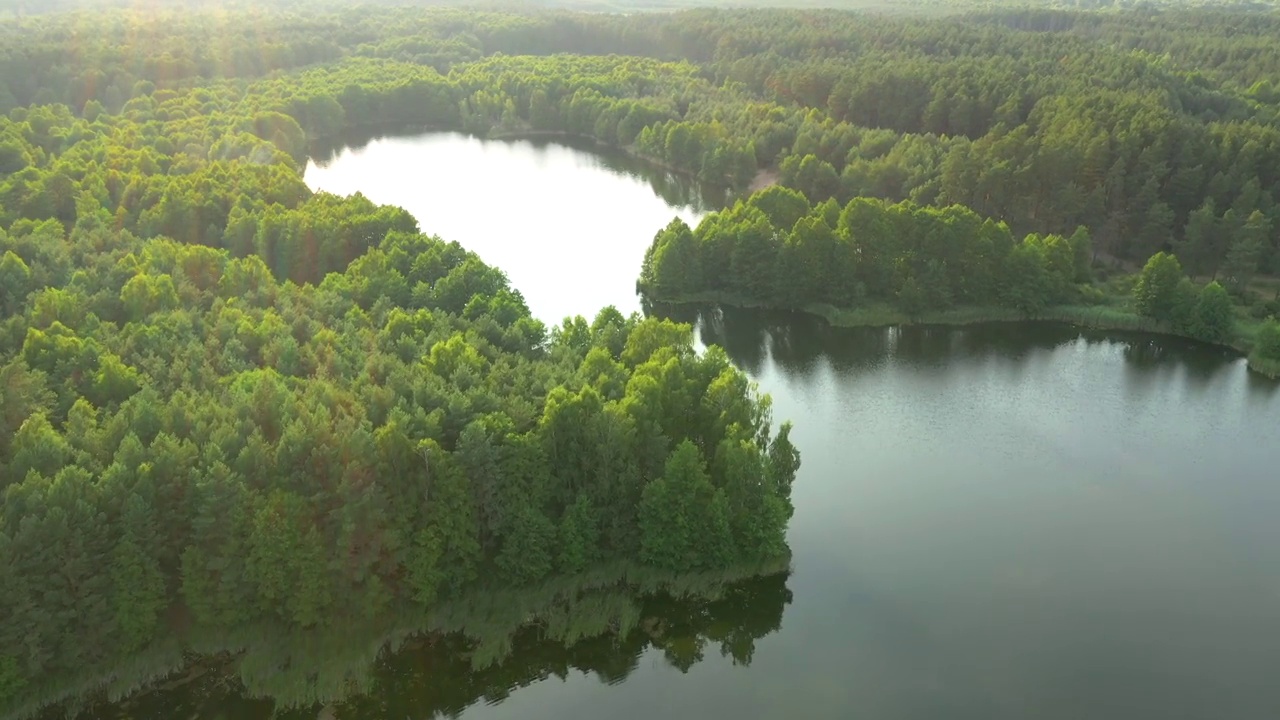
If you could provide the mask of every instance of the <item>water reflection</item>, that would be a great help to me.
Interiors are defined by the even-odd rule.
[[[793,312],[740,308],[712,304],[674,305],[645,302],[646,313],[694,325],[700,344],[722,346],[735,364],[757,377],[771,360],[789,379],[807,380],[826,365],[841,373],[872,370],[894,360],[895,366],[925,373],[953,370],[957,364],[997,361],[1013,367],[1039,354],[1073,343],[1113,347],[1120,353],[1133,383],[1139,386],[1159,381],[1163,373],[1176,373],[1197,391],[1209,387],[1224,370],[1242,361],[1232,350],[1184,339],[1137,332],[1102,332],[1054,322],[982,323],[960,327],[923,325],[902,327],[848,328],[834,327],[814,315]],[[1278,382],[1250,373],[1249,387],[1265,390],[1280,386]]]
[[[621,149],[600,144],[589,138],[573,136],[532,134],[509,136],[484,142],[502,143],[519,142],[539,151],[554,147],[565,147],[580,151],[579,160],[586,167],[608,170],[616,174],[644,180],[652,190],[653,194],[672,206],[689,208],[701,214],[723,208],[731,198],[727,188],[697,182],[687,175],[671,171],[652,162],[636,157]],[[365,127],[350,130],[338,136],[313,142],[309,149],[311,160],[320,168],[327,168],[344,152],[359,152],[375,141],[388,138],[417,137],[431,129],[399,126],[392,128]],[[464,138],[462,133],[450,133]]]
[[[428,621],[427,632],[369,628],[367,637],[350,627],[321,636],[275,637],[233,658],[227,654],[201,657],[169,680],[122,703],[93,707],[80,718],[130,718],[134,720],[241,718],[326,718],[357,719],[454,717],[476,703],[498,704],[518,689],[549,679],[585,673],[608,685],[625,682],[648,653],[685,673],[709,655],[720,655],[743,667],[752,663],[757,641],[779,629],[784,609],[792,600],[785,571],[726,581],[726,575],[694,575],[609,583],[553,581],[540,588],[472,597]]]

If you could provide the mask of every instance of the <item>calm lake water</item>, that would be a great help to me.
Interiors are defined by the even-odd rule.
[[[732,597],[710,607],[642,599],[647,635],[584,642],[570,649],[528,635],[515,643],[511,661],[490,674],[474,673],[448,643],[405,649],[379,662],[377,692],[320,713],[341,718],[421,718],[460,712],[464,719],[863,718],[878,720],[1224,720],[1280,717],[1280,388],[1247,372],[1243,360],[1201,345],[1141,335],[1096,335],[1053,324],[839,331],[803,317],[707,308],[672,312],[698,324],[701,341],[718,344],[774,398],[776,419],[792,418],[803,458],[790,533],[794,572],[743,584]],[[426,230],[457,241],[508,272],[536,315],[550,322],[612,303],[625,312],[638,308],[633,285],[648,240],[675,214],[693,220],[710,204],[669,176],[650,174],[625,159],[532,142],[485,142],[451,133],[375,140],[307,167],[310,186],[405,206]],[[270,717],[270,702],[221,697],[215,702],[183,706],[183,717]],[[144,702],[131,717],[162,717]]]
[[[534,315],[551,325],[578,313],[591,317],[604,305],[614,305],[626,315],[641,308],[635,289],[644,253],[655,234],[676,215],[692,224],[717,205],[716,194],[620,153],[584,143],[554,144],[544,140],[488,141],[456,133],[433,133],[415,137],[361,138],[357,146],[320,150],[305,170],[305,181],[314,190],[346,195],[360,192],[376,202],[401,206],[414,214],[424,232],[459,242],[487,263],[501,268],[525,298]]]

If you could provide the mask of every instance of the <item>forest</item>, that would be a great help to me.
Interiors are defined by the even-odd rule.
[[[858,325],[921,321],[940,323],[1013,318],[1059,319],[1126,328],[1133,326],[1170,332],[1207,342],[1252,348],[1251,364],[1272,375],[1280,352],[1280,324],[1243,317],[1232,296],[1246,293],[1250,273],[1241,266],[1239,253],[1232,253],[1222,269],[1222,282],[1194,283],[1173,253],[1157,252],[1136,275],[1116,277],[1108,285],[1094,283],[1094,253],[1089,229],[1080,225],[1070,236],[1030,233],[1016,240],[1006,223],[983,218],[964,206],[930,207],[907,201],[895,203],[859,197],[842,206],[832,198],[814,205],[798,190],[774,185],[705,218],[694,231],[678,218],[657,234],[647,253],[640,280],[647,293],[660,300],[717,300],[753,306],[811,309],[838,324]],[[1269,313],[1274,301],[1261,307]]]
[[[1196,8],[1095,12],[1054,9],[984,9],[941,17],[814,10],[715,10],[622,14],[336,5],[311,12],[286,3],[216,9],[183,6],[23,15],[0,22],[0,608],[0,712],[23,712],[98,683],[157,645],[272,624],[302,632],[396,612],[429,610],[479,589],[525,586],[621,561],[678,575],[785,557],[791,486],[800,462],[788,428],[721,349],[695,353],[690,326],[593,307],[550,328],[535,318],[502,273],[397,208],[309,191],[300,172],[315,147],[353,130],[439,127],[486,135],[558,133],[592,139],[724,188],[738,200],[693,229],[676,222],[659,232],[640,274],[655,300],[707,297],[780,307],[888,311],[910,320],[965,308],[997,308],[1019,317],[1047,317],[1075,307],[1132,315],[1154,327],[1251,350],[1254,367],[1280,373],[1280,284],[1280,17],[1255,9]],[[780,185],[748,194],[763,176]]]

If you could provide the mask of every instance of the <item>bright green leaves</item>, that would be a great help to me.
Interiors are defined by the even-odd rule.
[[[751,298],[767,298],[774,287],[773,271],[780,241],[780,230],[772,225],[763,213],[746,211],[742,221],[733,228],[734,239],[729,257],[729,280],[733,288]]]
[[[29,164],[30,160],[23,144],[11,139],[7,139],[0,143],[0,175],[6,175],[16,173],[24,169]]]
[[[256,114],[251,121],[242,124],[242,128],[250,132],[257,137],[271,142],[283,152],[298,157],[302,156],[306,149],[306,135],[297,121],[292,117],[274,111],[264,111]]]
[[[429,607],[460,596],[480,583],[530,583],[640,558],[645,487],[655,480],[693,491],[698,536],[679,564],[710,569],[785,548],[769,519],[741,551],[746,504],[735,506],[725,473],[706,473],[704,455],[740,425],[758,508],[766,507],[767,404],[717,349],[695,355],[690,327],[604,309],[592,320],[570,319],[551,338],[504,275],[459,245],[425,236],[405,210],[309,191],[297,170],[309,135],[334,133],[349,124],[393,120],[580,130],[610,143],[654,143],[639,152],[671,157],[672,164],[715,182],[743,186],[756,172],[758,135],[712,119],[674,120],[706,84],[692,66],[633,60],[506,57],[478,63],[447,79],[422,66],[364,59],[255,84],[250,93],[217,86],[176,90],[130,80],[76,117],[63,107],[21,110],[0,125],[0,418],[0,474],[4,477],[0,560],[0,704],[42,677],[74,676],[143,652],[171,631],[166,621],[220,633],[270,623],[296,630],[378,617],[407,599]],[[737,271],[761,287],[772,287],[763,266],[790,235],[819,269],[836,246],[832,204],[810,214],[805,199],[779,188],[775,211],[813,215],[801,227],[776,229],[757,206],[740,211],[759,257],[739,252]],[[654,266],[668,286],[696,288],[710,277],[730,278],[730,254],[700,267],[709,239],[673,222]],[[674,445],[686,440],[696,458],[695,481],[667,469]],[[570,87],[540,72],[551,66],[592,87]],[[784,126],[769,146],[791,145]]]
[[[1029,316],[1033,316],[1049,305],[1051,299],[1048,289],[1050,285],[1048,265],[1043,249],[1040,245],[1023,243],[1012,249],[1006,261],[1002,297],[1003,302]]]
[[[750,196],[747,200],[747,205],[760,209],[775,228],[790,229],[811,211],[811,204],[804,194],[796,190],[780,185],[774,185]]]
[[[1261,326],[1255,338],[1255,351],[1260,357],[1272,360],[1280,360],[1280,322],[1272,318]]]
[[[12,442],[12,452],[11,459],[5,469],[7,476],[16,481],[26,477],[29,472],[35,472],[52,478],[73,458],[73,450],[64,438],[52,428],[45,413],[36,413],[27,418],[19,428]]]
[[[75,394],[83,395],[101,407],[121,403],[139,390],[141,381],[136,370],[122,362],[120,358],[103,350],[94,339],[83,339],[56,320],[47,331],[29,327],[23,346],[23,357],[31,367],[44,371],[51,378],[62,385],[62,401],[68,406],[75,400]]]
[[[1150,258],[1139,275],[1133,294],[1135,307],[1140,314],[1163,324],[1171,330],[1211,342],[1227,342],[1235,333],[1235,310],[1229,294],[1221,284],[1212,282],[1200,288],[1184,275],[1179,261],[1172,254],[1158,253]]]
[[[1007,226],[984,219],[960,206],[937,208],[865,198],[854,198],[842,209],[832,200],[813,207],[798,191],[774,185],[723,211],[706,216],[690,239],[682,223],[674,222],[655,237],[642,271],[641,284],[657,300],[676,299],[710,291],[724,291],[732,299],[775,306],[803,308],[818,304],[846,307],[867,300],[888,301],[913,316],[958,304],[1007,304],[1032,315],[1048,305],[1070,301],[1080,278],[1087,279],[1091,250],[1087,232],[1079,232],[1070,240],[1057,235],[1030,235],[1021,243],[1015,243]]]
[[[476,374],[482,372],[487,364],[487,360],[460,334],[455,334],[446,341],[437,342],[431,348],[427,358],[423,362],[425,369],[446,378],[452,377],[457,373],[464,370]]]
[[[435,284],[432,299],[435,306],[452,313],[462,313],[475,296],[493,296],[508,289],[507,279],[504,273],[497,269],[486,265],[475,256],[471,256],[455,267]]]
[[[713,466],[713,476],[721,486],[725,498],[727,516],[736,548],[744,559],[763,559],[776,557],[786,553],[785,536],[786,525],[791,513],[789,500],[790,482],[785,480],[786,468],[775,468],[775,453],[764,455],[755,442],[742,436],[742,428],[735,426],[716,449]],[[790,427],[784,425],[783,443],[790,445],[784,434]],[[775,448],[782,451],[775,442]]]
[[[8,316],[15,313],[31,290],[31,271],[23,259],[13,252],[6,250],[0,258],[0,317]]]
[[[587,354],[578,369],[578,377],[583,383],[592,387],[607,400],[618,400],[622,397],[629,375],[625,366],[614,360],[609,351],[601,347],[593,347]]]
[[[678,445],[668,459],[662,477],[652,481],[644,488],[639,510],[639,521],[641,533],[641,557],[645,562],[674,571],[687,571],[695,568],[722,565],[734,556],[728,519],[727,501],[712,485],[697,447],[686,440]]]
[[[658,355],[665,350],[669,350],[672,357],[688,357],[692,352],[692,334],[690,325],[675,323],[664,319],[648,318],[634,325],[627,337],[625,345],[620,355],[623,364],[634,368]]]
[[[44,374],[33,370],[23,361],[18,359],[0,367],[0,458],[8,457],[13,439],[19,429],[29,418],[39,412],[48,410],[52,405],[53,397],[46,385]]]
[[[1160,252],[1150,258],[1141,272],[1134,290],[1135,307],[1140,314],[1162,322],[1174,322],[1176,315],[1178,285],[1184,277],[1181,265],[1173,255]]]
[[[105,354],[99,357],[98,370],[94,373],[91,386],[86,389],[86,396],[99,406],[107,406],[121,403],[141,389],[141,377],[137,370],[125,364],[115,355]]]
[[[1196,337],[1213,342],[1223,342],[1231,337],[1234,327],[1234,307],[1230,297],[1225,288],[1217,282],[1210,282],[1199,291],[1191,321],[1190,332]]]
[[[603,411],[603,400],[593,388],[588,387],[576,394],[570,394],[565,388],[557,388],[549,394],[539,428],[548,463],[557,479],[559,492],[566,498],[574,497],[593,481],[595,474],[594,460],[597,456],[595,434],[599,418]]]
[[[656,235],[650,247],[646,252],[641,280],[646,286],[666,297],[676,297],[699,290],[703,280],[700,256],[692,231],[683,220],[676,218]]]
[[[832,164],[813,155],[791,155],[783,160],[780,167],[783,181],[789,186],[796,188],[815,201],[823,200],[837,194],[840,190],[840,177]]]

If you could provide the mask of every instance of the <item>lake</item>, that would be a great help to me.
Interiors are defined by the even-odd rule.
[[[581,141],[567,145],[540,139],[495,142],[455,133],[434,133],[415,137],[359,138],[356,147],[322,148],[306,167],[305,180],[312,189],[344,195],[360,192],[376,202],[401,206],[414,214],[424,232],[459,242],[489,264],[501,268],[525,298],[534,315],[551,325],[577,313],[592,317],[601,306],[613,305],[625,314],[641,309],[635,287],[644,254],[654,235],[677,214],[691,224],[718,204],[715,191],[694,185],[619,152]]]
[[[531,718],[641,720],[664,718],[947,720],[1154,720],[1280,717],[1280,521],[1280,388],[1247,371],[1243,360],[1223,351],[1180,340],[1136,334],[1096,334],[1050,323],[840,331],[807,317],[707,307],[665,311],[697,325],[700,342],[718,344],[773,397],[775,418],[795,421],[794,440],[803,454],[789,536],[793,572],[739,583],[718,600],[680,602],[659,596],[611,597],[644,618],[634,631],[564,646],[532,630],[515,636],[507,662],[480,672],[467,664],[468,649],[444,641],[416,641],[378,661],[374,686],[348,703],[290,713],[289,717],[419,718],[458,713],[467,720]],[[483,141],[454,133],[363,139],[356,148],[328,150],[306,168],[309,186],[401,205],[415,214],[424,230],[459,242],[506,271],[538,317],[550,323],[611,304],[627,312],[640,308],[633,289],[644,251],[655,232],[677,214],[693,222],[716,198],[625,157],[545,141]],[[225,688],[193,700],[189,691],[154,694],[128,710],[129,717],[271,717],[271,702],[244,698]]]

